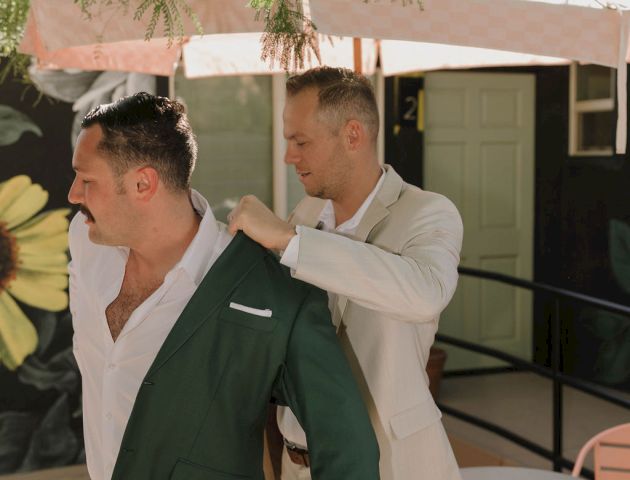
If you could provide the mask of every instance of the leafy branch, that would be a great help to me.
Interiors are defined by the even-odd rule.
[[[21,82],[27,82],[28,76],[27,69],[31,59],[28,56],[17,53],[17,48],[22,38],[26,23],[29,7],[29,0],[0,0],[0,60],[5,60],[0,70],[0,85],[9,76],[16,78]]]
[[[313,53],[321,64],[318,39],[316,33],[317,28],[313,22],[304,15],[300,7],[301,3],[297,0],[249,0],[249,6],[256,10],[256,20],[264,19],[265,25],[265,31],[262,38],[262,52],[261,59],[273,65],[277,60],[284,70],[303,68],[305,59],[310,60]],[[423,0],[390,0],[393,2],[401,1],[403,6],[415,4],[422,10],[424,9]],[[374,0],[362,0],[367,3]]]
[[[304,15],[297,0],[250,0],[249,6],[256,10],[256,20],[264,19],[265,25],[265,31],[261,39],[262,47],[261,60],[268,61],[272,65],[277,61],[284,70],[297,70],[303,68],[305,59],[310,60],[312,53],[321,62],[319,47],[316,31],[316,27],[311,20]]]
[[[401,0],[400,1],[402,1],[402,5],[405,6],[410,5],[415,3],[422,11],[424,8],[424,4],[423,0]],[[364,3],[368,3],[373,0],[363,0]],[[392,3],[399,1],[397,0],[391,0]]]
[[[151,16],[145,34],[145,40],[149,40],[155,36],[155,32],[161,22],[163,26],[164,35],[168,40],[169,48],[175,38],[181,43],[185,35],[184,23],[183,20],[184,16],[188,17],[193,23],[195,29],[198,34],[203,34],[203,29],[198,17],[186,0],[142,0],[134,13],[133,19],[137,21],[142,19],[147,11],[151,10]],[[107,7],[116,4],[118,8],[124,16],[128,14],[130,0],[74,0],[75,4],[78,4],[82,12],[88,20],[93,17],[93,8],[98,5]]]
[[[8,57],[16,50],[23,35],[29,8],[29,0],[0,0],[0,57]]]

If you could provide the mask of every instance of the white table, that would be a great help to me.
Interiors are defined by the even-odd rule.
[[[460,469],[462,480],[567,480],[575,478],[568,474],[545,470],[529,468],[515,467],[508,467],[498,466],[496,467],[472,467]]]

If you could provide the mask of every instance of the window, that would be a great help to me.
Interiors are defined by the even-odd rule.
[[[611,68],[589,64],[581,65],[574,62],[570,68],[570,92],[569,107],[570,111],[569,126],[569,154],[573,156],[607,156],[612,154],[615,126],[614,102],[615,90],[615,70]]]

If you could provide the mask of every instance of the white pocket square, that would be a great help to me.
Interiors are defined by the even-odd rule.
[[[233,309],[245,312],[254,315],[264,317],[272,317],[272,310],[268,309],[259,309],[239,304],[234,302],[230,302],[229,307]]]

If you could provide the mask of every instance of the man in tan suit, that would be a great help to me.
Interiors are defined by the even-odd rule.
[[[392,167],[379,165],[377,155],[378,113],[372,88],[365,78],[348,70],[321,67],[290,78],[287,82],[287,101],[284,111],[284,135],[288,142],[285,162],[294,166],[308,196],[297,206],[288,223],[278,218],[253,196],[245,196],[230,215],[232,233],[240,229],[264,246],[283,252],[281,262],[291,267],[294,277],[328,290],[333,321],[361,386],[378,439],[381,452],[380,473],[383,480],[459,480],[459,471],[440,420],[441,415],[429,392],[425,368],[440,316],[455,291],[463,228],[459,213],[449,199],[405,183]],[[285,440],[282,464],[282,480],[309,479],[306,438],[289,409],[279,409],[279,426]]]

